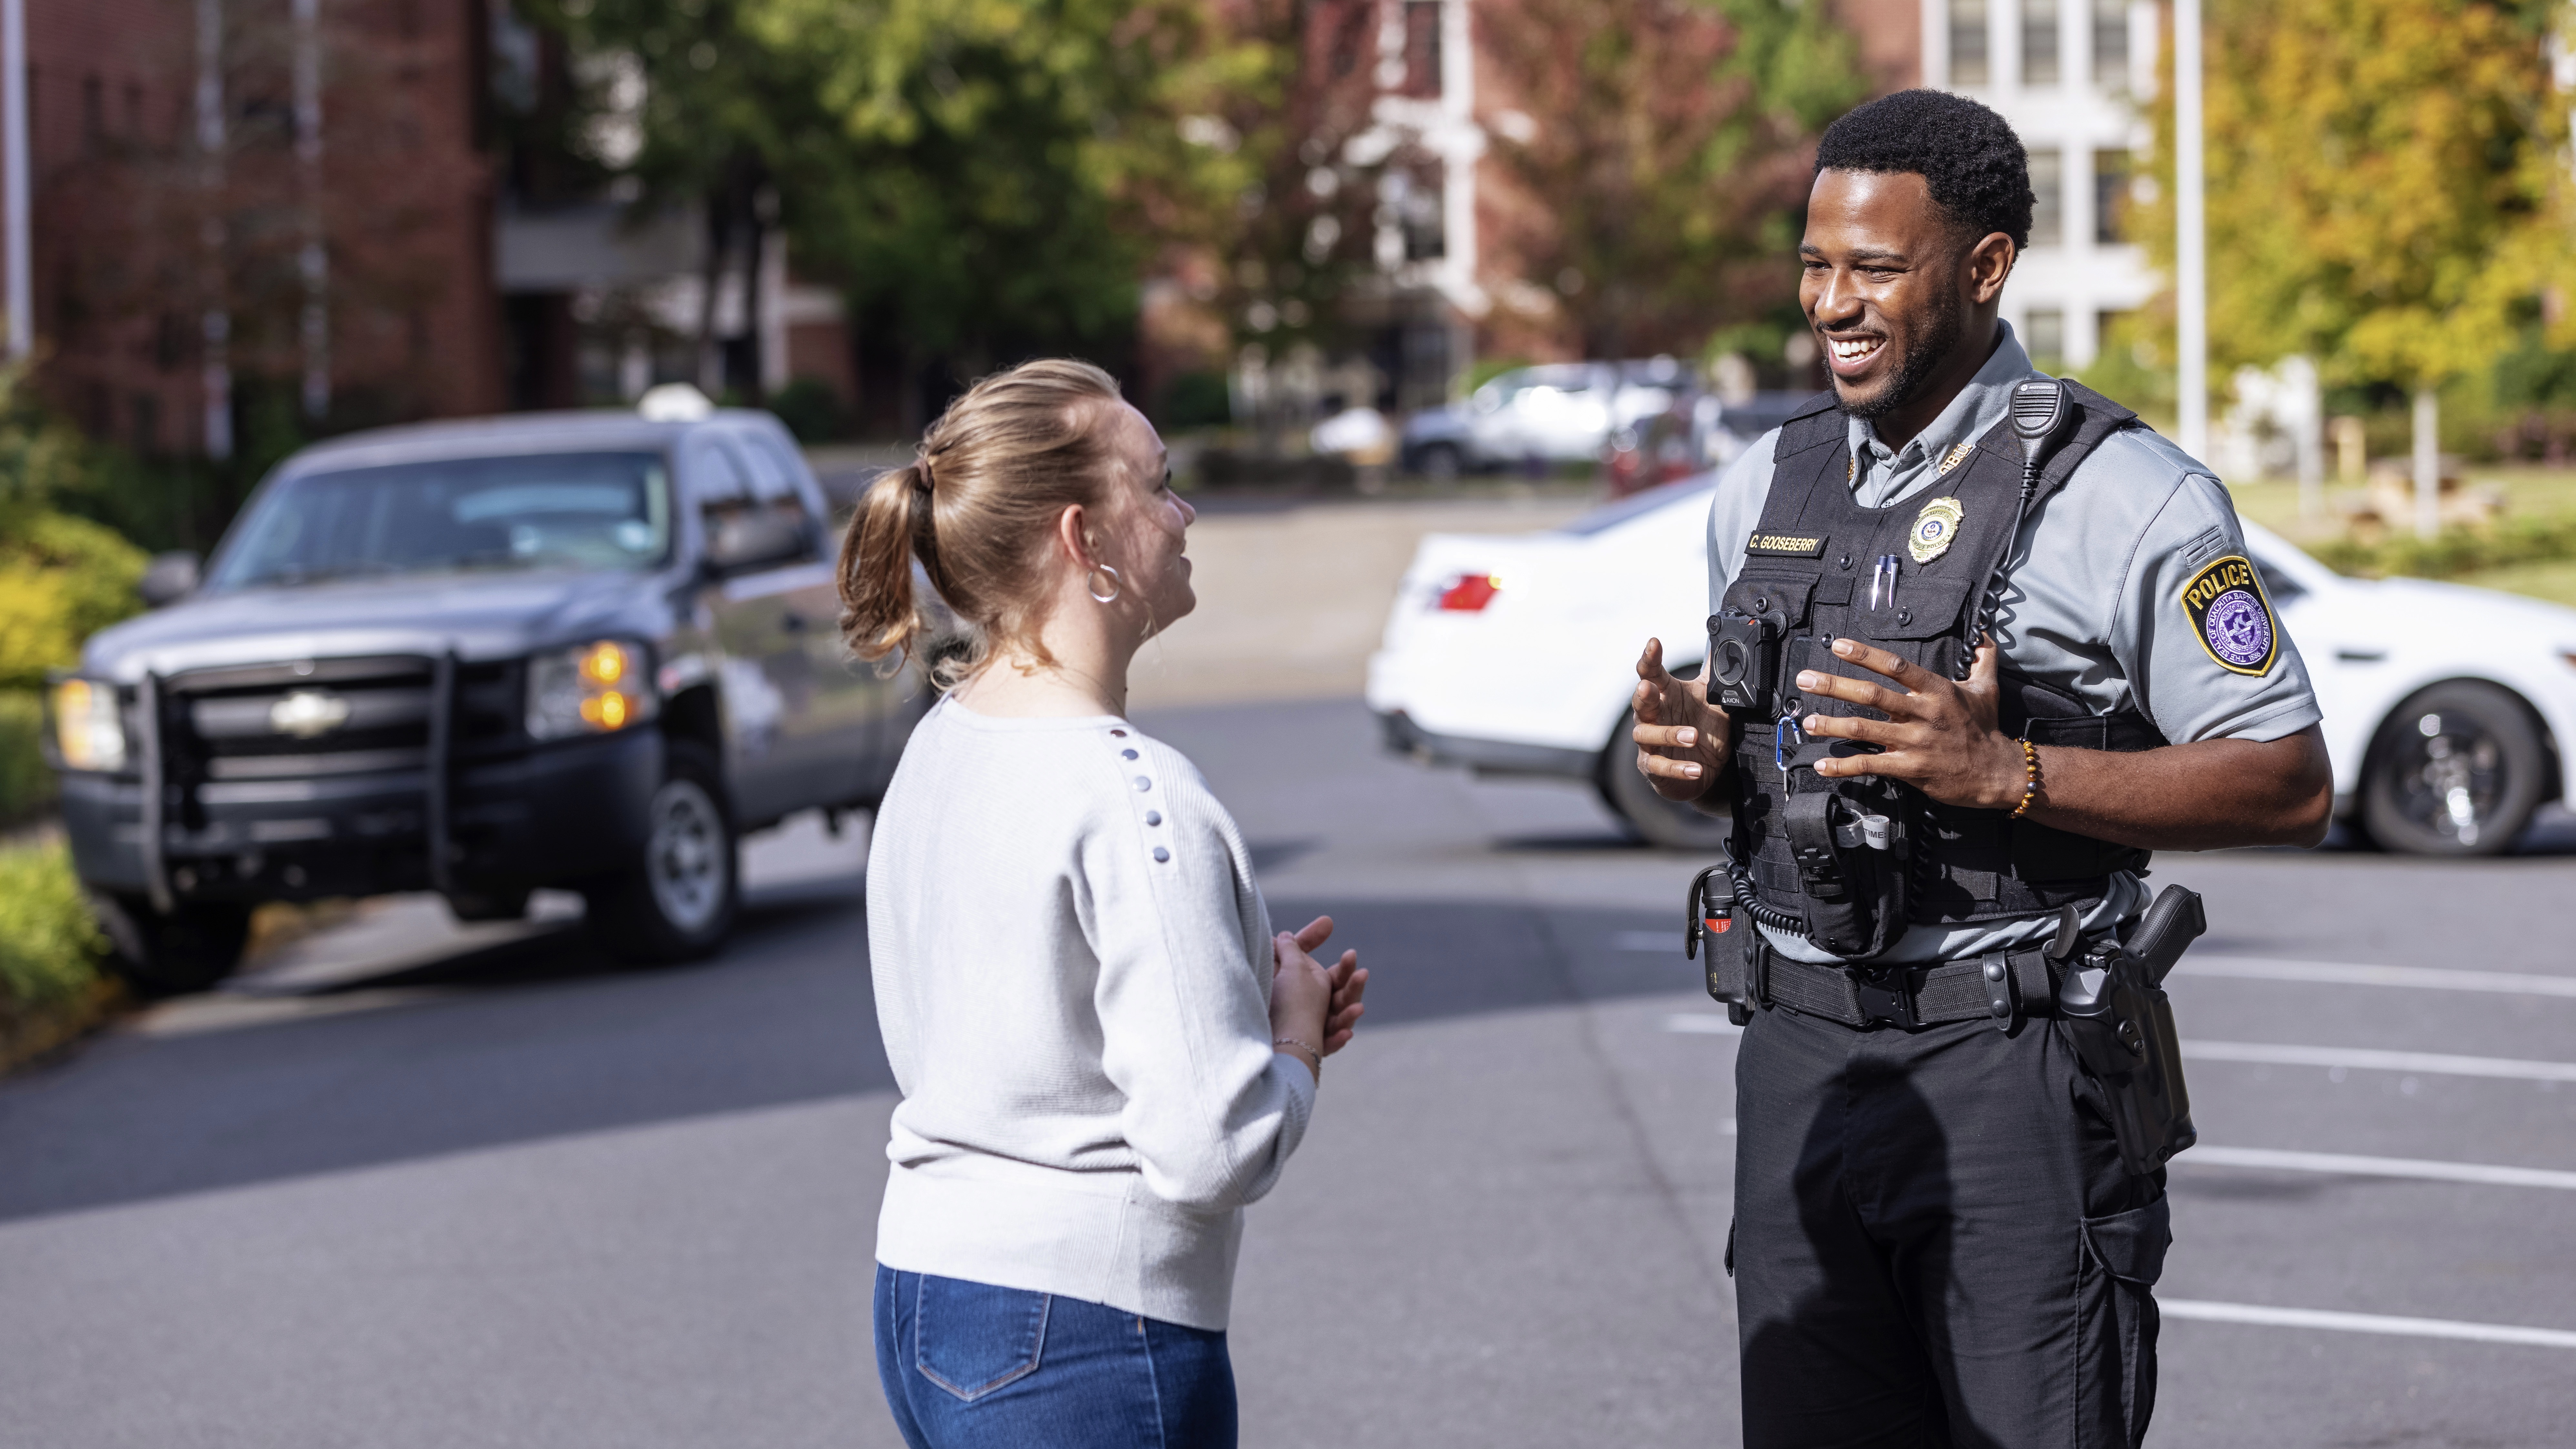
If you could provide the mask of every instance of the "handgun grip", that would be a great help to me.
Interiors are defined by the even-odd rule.
[[[2125,950],[2142,965],[2145,985],[2158,986],[2192,942],[2206,931],[2206,919],[2200,896],[2181,885],[2168,885],[2155,899],[2126,943]]]

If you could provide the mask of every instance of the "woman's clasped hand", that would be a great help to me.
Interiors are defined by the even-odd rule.
[[[1329,940],[1335,924],[1330,916],[1320,916],[1296,932],[1279,932],[1274,938],[1274,976],[1270,1012],[1275,1049],[1304,1060],[1319,1082],[1321,1057],[1333,1055],[1350,1042],[1361,1014],[1368,972],[1359,966],[1357,951],[1345,949],[1333,965],[1325,968],[1314,954]]]

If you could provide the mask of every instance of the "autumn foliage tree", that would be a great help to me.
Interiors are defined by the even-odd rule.
[[[1794,289],[1796,235],[1808,182],[1808,149],[1823,126],[1868,94],[1851,36],[1834,24],[1824,5],[1777,0],[1517,0],[1477,9],[1496,71],[1512,77],[1512,105],[1533,120],[1524,139],[1497,136],[1492,157],[1540,205],[1500,241],[1519,255],[1526,276],[1553,287],[1590,357],[1695,349],[1717,327],[1762,316]]]
[[[2560,346],[2576,341],[2576,321],[2562,305],[2576,276],[2568,163],[2568,97],[2555,90],[2549,56],[2550,29],[2570,13],[2554,0],[2215,0],[2208,12],[2204,52],[2210,343],[2214,375],[2303,353],[2315,360],[2328,385],[2387,385],[2426,396],[2446,381],[2491,367],[2551,307]],[[2168,268],[2173,261],[2171,105],[2157,112],[2161,200],[2143,227],[2152,258]]]

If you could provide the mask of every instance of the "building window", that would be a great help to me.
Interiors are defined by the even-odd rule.
[[[2092,76],[2095,86],[2125,92],[2129,81],[2129,38],[2126,0],[2091,0],[2091,42]]]
[[[1398,170],[1389,172],[1382,183],[1382,198],[1389,203],[1401,230],[1404,261],[1435,261],[1445,257],[1445,234],[1441,168],[1436,162],[1411,171]]]
[[[2127,150],[2099,150],[2094,153],[2094,234],[2096,243],[2107,245],[2129,241],[2126,212],[2130,197],[2132,156]]]
[[[1988,49],[1988,0],[1951,0],[1949,11],[1949,77],[1951,86],[1983,86],[1989,82]]]
[[[2027,315],[2027,330],[2024,339],[2026,351],[2037,362],[2047,365],[2060,364],[2065,355],[2065,314],[2060,308],[2032,309]]]
[[[2021,0],[2021,64],[2022,84],[2030,87],[2053,86],[2059,83],[2059,0]]]
[[[2028,154],[2029,179],[2035,197],[2029,243],[2034,247],[2060,245],[2063,239],[2062,216],[2062,169],[2060,152],[2053,149],[2033,149]]]
[[[1442,93],[1442,0],[1407,0],[1404,6],[1406,78],[1405,95],[1434,99]]]

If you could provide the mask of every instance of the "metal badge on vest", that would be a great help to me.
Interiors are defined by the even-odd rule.
[[[1976,640],[1991,632],[2021,525],[2112,432],[2135,424],[2135,414],[2077,385],[2039,378],[2018,386],[2003,422],[1945,456],[1940,497],[1872,510],[1853,500],[1847,420],[1826,394],[1792,417],[1774,447],[1774,484],[1736,577],[1709,622],[1711,692],[1736,722],[1737,830],[1728,870],[1736,899],[1754,921],[1800,935],[1844,960],[1866,961],[1890,949],[1910,925],[2023,919],[2099,898],[2111,871],[2143,867],[2146,853],[1986,811],[1940,805],[1909,786],[1875,777],[1829,779],[1813,769],[1826,756],[1876,752],[1859,741],[1806,738],[1795,722],[1807,714],[1884,716],[1831,698],[1803,698],[1793,683],[1803,670],[1879,682],[1877,676],[1831,653],[1836,638],[1858,638],[1955,680],[1968,677]],[[2033,742],[2135,750],[2162,744],[2151,723],[2133,712],[2098,715],[2073,695],[2016,674],[2004,675],[2001,726]]]

